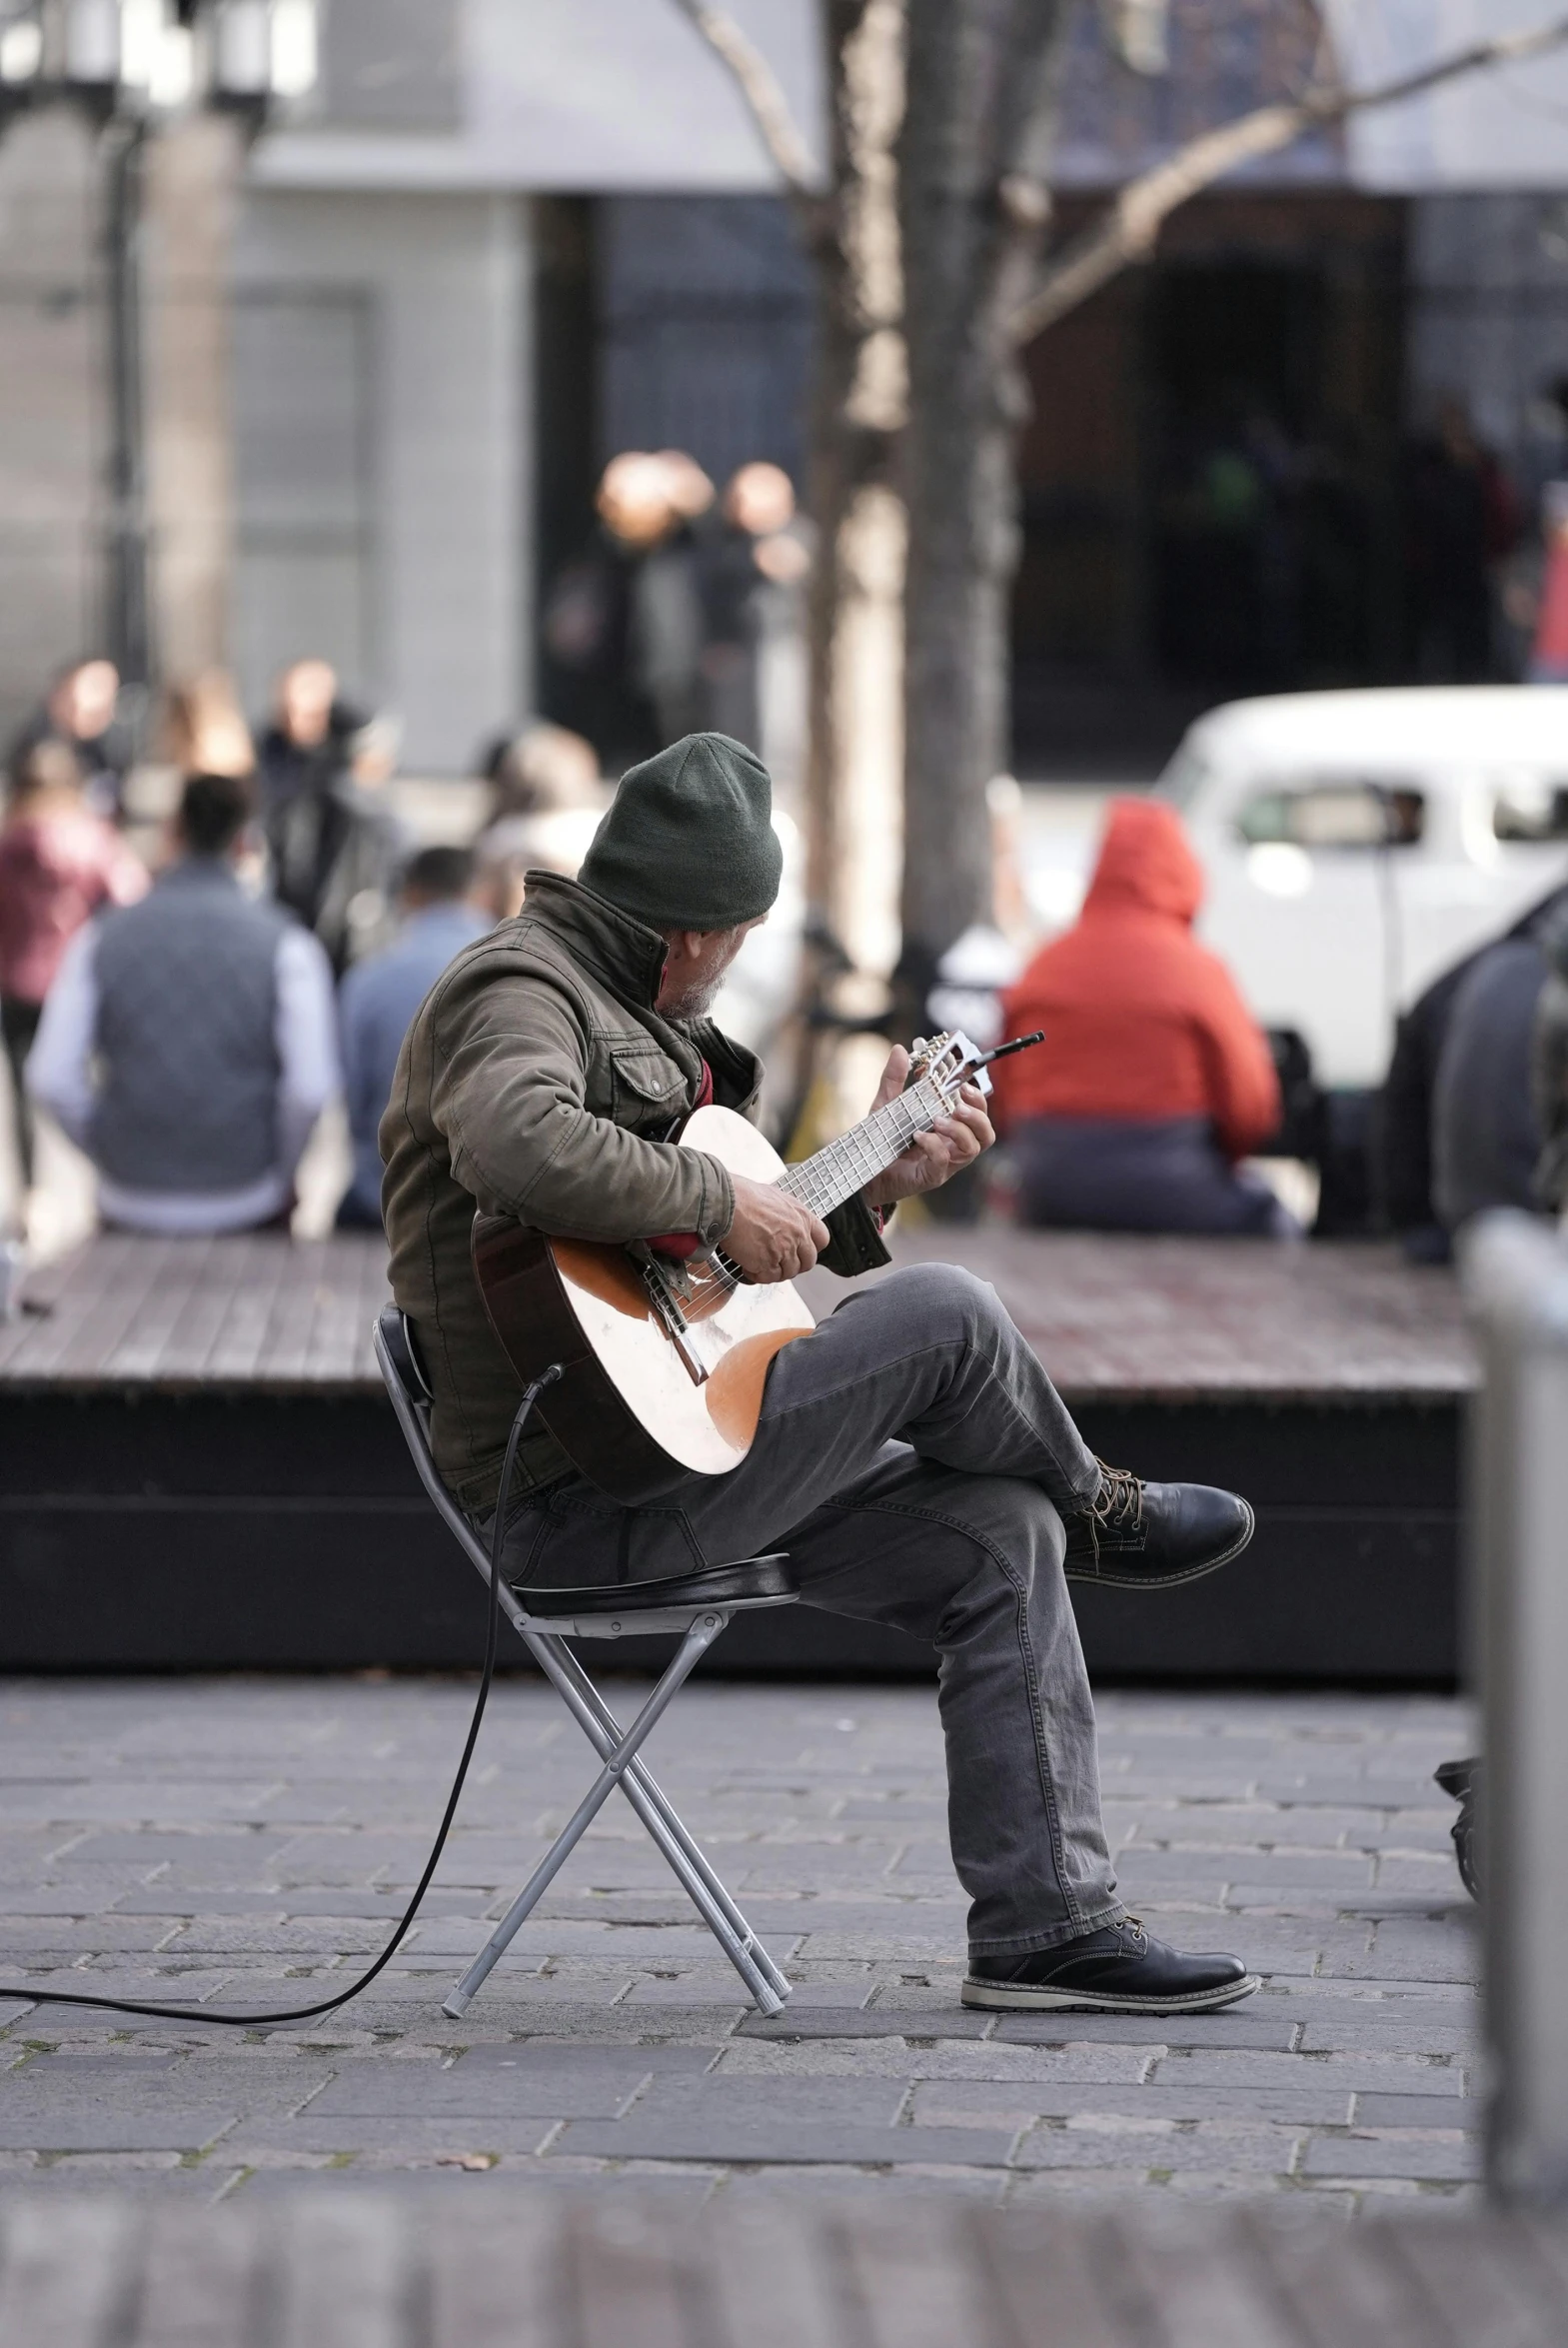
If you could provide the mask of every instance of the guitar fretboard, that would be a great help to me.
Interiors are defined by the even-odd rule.
[[[922,1080],[802,1163],[787,1168],[777,1185],[799,1199],[819,1216],[824,1216],[892,1164],[920,1132],[929,1130],[946,1109],[946,1103],[929,1080]]]

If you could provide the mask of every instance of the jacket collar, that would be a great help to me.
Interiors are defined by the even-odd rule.
[[[228,858],[186,854],[169,866],[157,877],[156,886],[161,889],[177,887],[221,887],[240,892],[242,886],[237,872]]]
[[[746,1112],[755,1102],[761,1089],[762,1067],[755,1054],[727,1037],[706,1017],[676,1025],[654,1010],[668,949],[664,938],[579,883],[548,872],[530,870],[525,877],[526,901],[518,926],[525,930],[531,920],[565,948],[575,963],[620,1002],[637,1013],[656,1040],[681,1069],[696,1092],[705,1059],[711,1068],[718,1104]]]
[[[580,967],[623,1002],[642,1011],[653,1012],[668,951],[664,938],[577,882],[549,872],[529,870],[525,877],[526,900],[521,920],[525,925],[533,919],[563,944]]]

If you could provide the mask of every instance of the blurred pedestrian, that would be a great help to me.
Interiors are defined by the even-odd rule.
[[[396,876],[407,850],[407,835],[380,799],[381,788],[396,769],[397,729],[388,719],[369,720],[338,699],[338,680],[329,663],[315,658],[295,663],[278,680],[275,721],[263,736],[258,764],[263,827],[275,896],[320,938],[337,973],[382,940]]]
[[[1528,936],[1496,942],[1475,960],[1455,994],[1436,1071],[1432,1107],[1432,1188],[1438,1219],[1451,1238],[1476,1214],[1497,1206],[1535,1207],[1533,1179],[1542,1145],[1531,1089],[1533,1034],[1548,966],[1534,938]]]
[[[1521,537],[1518,501],[1497,456],[1479,439],[1466,404],[1451,395],[1438,401],[1433,428],[1413,449],[1406,494],[1408,587],[1417,674],[1427,682],[1477,682],[1496,675],[1498,669],[1494,577]]]
[[[495,788],[495,816],[475,844],[476,869],[475,895],[497,921],[515,915],[522,906],[524,872],[532,868],[575,878],[613,793],[601,776],[593,747],[585,738],[557,725],[536,724],[497,748],[487,766]]]
[[[34,744],[19,763],[0,830],[0,1021],[13,1091],[17,1144],[23,1189],[31,1188],[34,1174],[34,1126],[22,1074],[38,1028],[43,1005],[70,940],[102,906],[132,904],[148,890],[148,873],[117,831],[91,811],[79,760],[70,746],[50,736]]]
[[[1542,381],[1523,411],[1521,439],[1515,454],[1514,470],[1524,527],[1502,573],[1500,600],[1506,675],[1536,682],[1561,682],[1568,673],[1568,583],[1559,587],[1559,611],[1547,620],[1542,643],[1543,606],[1554,554],[1561,565],[1568,557],[1564,528],[1568,515],[1568,376],[1556,374]]]
[[[741,466],[724,491],[721,526],[703,552],[705,636],[702,663],[707,727],[745,743],[775,769],[791,765],[788,748],[777,739],[798,716],[781,704],[781,685],[786,697],[793,689],[777,672],[804,642],[799,588],[809,567],[809,552],[795,520],[794,492],[787,473],[775,464],[758,461]]]
[[[1412,1261],[1441,1264],[1450,1258],[1449,1236],[1433,1197],[1433,1134],[1435,1085],[1456,1001],[1469,975],[1493,945],[1540,938],[1561,909],[1568,909],[1568,884],[1561,884],[1526,910],[1500,941],[1490,941],[1435,978],[1398,1021],[1393,1051],[1374,1126],[1375,1183],[1383,1213]]]
[[[1566,902],[1539,926],[1536,940],[1547,974],[1537,1003],[1530,1050],[1531,1095],[1541,1148],[1532,1179],[1533,1202],[1560,1217],[1568,1207],[1568,906]]]
[[[399,901],[403,924],[394,942],[356,965],[343,979],[338,998],[345,1096],[354,1155],[353,1178],[338,1207],[337,1227],[381,1228],[381,1161],[377,1137],[404,1037],[427,993],[454,956],[493,926],[487,912],[474,902],[475,860],[469,850],[434,846],[415,855],[404,872]]]
[[[1540,592],[1528,669],[1530,683],[1568,684],[1568,478],[1548,484],[1542,499],[1543,550]]]
[[[603,763],[614,771],[691,730],[697,709],[703,618],[694,524],[713,499],[713,484],[685,451],[622,451],[605,468],[596,497],[597,525],[591,541],[557,576],[545,601],[544,633],[555,715],[590,739]]]
[[[1046,1048],[997,1065],[997,1108],[1019,1178],[1022,1219],[1036,1224],[1283,1236],[1297,1227],[1260,1177],[1239,1168],[1279,1127],[1281,1097],[1269,1048],[1223,964],[1191,936],[1203,878],[1174,808],[1156,801],[1113,800],[1098,859],[1078,923],[1037,955],[1004,1001],[1006,1032],[1046,1031]]]
[[[607,793],[592,744],[584,737],[556,724],[536,721],[514,735],[504,735],[493,744],[482,771],[494,787],[491,821],[514,816],[533,817],[578,807],[605,807]]]
[[[119,719],[121,680],[113,662],[97,655],[73,663],[57,675],[45,701],[14,743],[7,764],[13,776],[31,749],[46,740],[64,744],[74,757],[90,811],[111,820],[119,815],[133,748],[130,731]]]
[[[99,1215],[111,1227],[171,1235],[286,1226],[294,1201],[294,1173],[318,1116],[339,1086],[335,1010],[330,969],[320,944],[281,908],[248,897],[235,872],[253,810],[252,786],[239,778],[197,775],[186,782],[174,828],[175,859],[141,903],[105,914],[81,930],[64,952],[26,1068],[26,1084],[99,1170]]]
[[[257,762],[252,737],[231,678],[222,670],[210,670],[170,693],[164,719],[164,754],[183,777],[204,774],[244,778],[254,774]]]
[[[257,765],[261,812],[264,822],[295,797],[329,786],[349,767],[349,741],[365,722],[364,714],[339,699],[339,680],[329,661],[314,657],[295,661],[281,672],[275,683],[273,719],[261,735]]]

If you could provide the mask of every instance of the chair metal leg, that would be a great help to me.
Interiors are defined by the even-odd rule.
[[[737,1968],[764,2015],[781,2012],[792,1986],[749,1924],[699,1844],[692,1837],[641,1757],[623,1775],[622,1790]],[[539,1659],[603,1756],[621,1734],[620,1725],[586,1670],[565,1642],[550,1639],[551,1657],[529,1638]],[[754,1971],[763,1977],[763,1991],[753,1977]],[[716,1908],[727,1929],[722,1929],[714,1914]]]
[[[482,1951],[445,2002],[443,2010],[452,2018],[459,2018],[623,1774],[631,1760],[701,1656],[722,1631],[728,1618],[716,1612],[690,1624],[678,1653],[626,1733],[615,1740],[593,1785]]]
[[[629,1802],[738,1973],[755,2004],[766,2018],[780,2013],[793,1986],[765,1948],[639,1754],[627,1767],[620,1783]],[[530,1618],[518,1596],[504,1583],[500,1594],[504,1611],[601,1757],[608,1757],[621,1737],[620,1725],[564,1636],[543,1630]]]
[[[792,1985],[780,1970],[665,1797],[639,1760],[631,1765],[622,1777],[622,1791],[737,1972],[752,1999],[765,2018],[782,2012]],[[596,1698],[614,1736],[621,1732],[585,1674],[586,1690]],[[588,1729],[595,1742],[609,1741],[605,1731]]]

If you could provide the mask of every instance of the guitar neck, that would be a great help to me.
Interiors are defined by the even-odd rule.
[[[777,1185],[802,1201],[818,1216],[825,1216],[889,1167],[919,1133],[929,1130],[944,1113],[946,1106],[933,1085],[923,1080],[862,1120],[848,1132],[805,1161],[787,1168]]]

